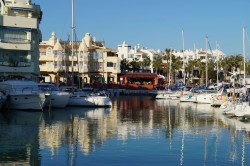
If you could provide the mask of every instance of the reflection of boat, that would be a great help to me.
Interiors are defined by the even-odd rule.
[[[7,99],[6,104],[8,109],[17,109],[26,110],[30,109],[37,110],[43,110],[41,109],[45,106],[46,100],[46,98],[50,95],[38,89],[38,84],[32,81],[28,80],[9,80],[1,82],[0,83],[0,91],[4,92],[7,95]]]
[[[2,109],[6,101],[7,97],[4,93],[0,92],[0,109]]]
[[[48,102],[46,102],[46,107],[59,108],[63,108],[67,106],[70,96],[70,93],[61,91],[60,92],[54,84],[44,83],[39,83],[38,85],[40,89],[44,91],[45,92],[49,93],[51,95],[48,98]]]
[[[39,165],[39,141],[33,141],[38,139],[39,125],[42,120],[41,115],[43,114],[40,112],[33,112],[13,111],[12,110],[8,111],[0,112],[0,118],[1,124],[0,131],[1,135],[0,140],[0,152],[1,158],[0,165],[30,165],[31,163],[35,165]]]

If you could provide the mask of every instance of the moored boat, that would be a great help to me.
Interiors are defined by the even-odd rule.
[[[5,80],[7,81],[0,82],[0,91],[4,92],[5,93],[7,97],[6,104],[7,109],[29,110],[42,110],[46,104],[46,100],[50,95],[40,90],[37,83],[29,80]]]
[[[64,92],[59,90],[54,84],[46,83],[39,83],[38,85],[41,90],[45,92],[50,94],[47,101],[45,105],[45,107],[59,108],[63,108],[67,106],[69,101],[70,96],[71,96],[69,92]]]

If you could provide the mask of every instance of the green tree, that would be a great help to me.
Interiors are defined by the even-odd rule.
[[[140,69],[140,65],[141,66],[138,58],[133,58],[133,60],[129,63],[132,71],[135,72],[137,71],[138,73]]]
[[[130,71],[129,70],[129,66],[130,66],[129,62],[126,58],[122,60],[120,64],[121,73],[122,72]]]
[[[162,56],[155,56],[153,59],[153,66],[155,69],[155,71],[158,75],[158,71],[162,66]]]
[[[143,69],[142,70],[146,69],[145,68],[150,66],[151,62],[151,60],[149,56],[145,56],[144,55],[143,60],[141,64],[143,65],[141,65]]]

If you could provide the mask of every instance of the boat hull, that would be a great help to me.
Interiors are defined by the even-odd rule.
[[[84,96],[76,95],[72,95],[69,99],[68,106],[72,106],[85,107],[111,107],[112,105],[112,103],[109,97],[103,96]]]
[[[70,94],[67,92],[53,91],[48,98],[48,102],[47,100],[45,107],[60,108],[65,108],[68,104],[70,98]]]
[[[11,94],[7,96],[6,105],[7,109],[27,110],[42,110],[45,105],[47,96],[43,93],[33,93],[29,94]]]

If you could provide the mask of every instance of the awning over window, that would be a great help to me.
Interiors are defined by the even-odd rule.
[[[25,8],[16,7],[12,7],[11,10],[15,10],[29,12],[33,12],[33,10]]]
[[[31,32],[32,30],[33,29],[22,28],[10,27],[0,26],[0,30],[3,30],[1,29],[6,30],[20,31]]]

